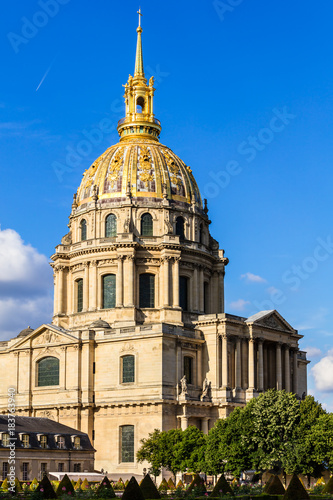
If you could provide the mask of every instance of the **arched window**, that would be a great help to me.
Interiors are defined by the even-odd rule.
[[[139,278],[139,308],[155,308],[155,275],[147,273],[145,274],[141,274]]]
[[[178,235],[182,241],[185,237],[184,226],[184,221],[183,217],[177,217],[176,222],[176,235]]]
[[[46,386],[54,386],[59,385],[59,359],[54,357],[48,357],[41,359],[37,364],[37,387]]]
[[[116,275],[112,274],[108,275],[103,276],[102,280],[103,286],[103,308],[105,309],[114,308],[116,304]]]
[[[133,383],[135,380],[135,356],[131,355],[126,355],[121,358],[121,366],[122,380],[121,378],[122,383]]]
[[[188,356],[185,356],[184,359],[184,374],[186,377],[187,382],[188,384],[192,384],[193,382],[193,358]]]
[[[76,281],[76,285],[77,303],[77,312],[82,312],[83,308],[83,279],[80,279]]]
[[[179,304],[183,311],[187,311],[188,309],[188,278],[180,275],[179,280]]]
[[[117,236],[117,219],[115,214],[110,214],[106,217],[105,224],[105,237],[110,238],[108,237],[113,237]]]
[[[137,100],[137,108],[136,112],[139,113],[143,113],[144,111],[145,104],[145,100],[141,95]]]
[[[120,461],[125,463],[134,462],[134,425],[125,425],[120,427]]]
[[[85,241],[87,238],[87,224],[85,219],[82,219],[80,223],[80,229],[81,237],[81,241]]]
[[[141,235],[144,236],[153,236],[153,220],[151,214],[147,213],[144,213],[141,218]]]

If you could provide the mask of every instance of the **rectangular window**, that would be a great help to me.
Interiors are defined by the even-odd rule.
[[[179,304],[183,311],[187,311],[188,309],[188,278],[180,275],[179,280]]]
[[[23,481],[27,481],[29,479],[28,476],[28,468],[29,464],[24,462],[22,464],[22,477]]]
[[[10,437],[8,433],[3,433],[2,436],[2,444],[4,447],[8,447],[10,442]]]
[[[3,462],[2,467],[2,480],[5,480],[7,478],[8,472],[8,462]]]
[[[41,467],[40,469],[41,473],[40,471],[41,480],[47,473],[47,463],[41,463],[40,466]]]
[[[80,438],[81,437],[77,436],[73,438],[75,439],[74,440],[73,445],[74,449],[79,450],[80,448]]]
[[[81,472],[81,463],[74,463],[73,469],[74,467],[74,472]]]
[[[192,370],[192,357],[186,356],[184,358],[184,375],[186,376],[186,380],[188,384],[192,384],[193,383],[192,379],[193,375]]]
[[[45,448],[43,449],[47,448],[47,437],[46,435],[42,435],[41,437],[40,435],[40,444],[41,448]]]
[[[82,312],[83,310],[83,279],[79,279],[76,283],[77,285],[77,312]]]
[[[64,436],[58,436],[58,442],[57,440],[58,446],[58,448],[61,449],[65,449],[65,440]]]
[[[133,383],[135,380],[135,358],[132,354],[127,356],[123,356],[122,359],[122,383]]]
[[[58,472],[64,472],[64,463],[58,463]]]
[[[25,434],[22,437],[22,443],[24,448],[29,448],[29,435]]]
[[[107,276],[103,276],[103,307],[104,309],[115,308],[116,302],[116,275],[105,275]]]
[[[152,274],[146,273],[148,274],[141,274],[139,278],[139,308],[155,308],[155,276]]]
[[[130,425],[127,425],[120,427],[121,458],[121,462],[128,463],[134,462],[134,426]]]

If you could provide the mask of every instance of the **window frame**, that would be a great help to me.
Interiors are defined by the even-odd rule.
[[[185,239],[185,220],[182,216],[178,216],[176,219],[175,230],[175,234],[180,237],[180,241],[184,241]],[[182,223],[181,231],[179,231],[179,225],[178,227],[179,222],[183,222]]]
[[[152,215],[148,212],[146,212],[141,215],[140,222],[140,232],[141,236],[146,237],[152,237],[154,234],[154,226],[153,219]],[[146,220],[144,219],[149,219],[149,226]]]
[[[83,312],[83,302],[84,282],[83,278],[78,278],[75,282],[75,286],[76,306],[76,312],[79,313]]]
[[[136,356],[132,354],[126,354],[122,356],[121,355],[120,372],[120,376],[121,384],[134,384],[136,379]],[[124,380],[124,360],[125,358],[130,359],[130,357],[133,362],[133,370],[132,376],[133,374],[133,380]]]
[[[81,440],[80,436],[74,436],[73,439],[72,443],[73,445],[73,449],[78,450],[82,449],[81,448]]]
[[[102,285],[102,309],[113,309],[116,307],[117,299],[117,279],[116,274],[112,273],[110,273],[102,275],[101,279]],[[106,307],[105,302],[105,279],[109,277],[113,277],[114,287],[114,301],[112,306],[110,307]]]
[[[80,224],[80,241],[86,241],[87,239],[87,223],[86,219],[81,219]]]
[[[183,360],[183,375],[186,375],[186,380],[189,385],[193,385],[194,383],[194,359],[192,356],[188,355],[184,355]],[[189,361],[189,374],[186,366]]]
[[[21,440],[23,448],[29,448],[30,446],[30,438],[29,434],[23,434]]]
[[[43,449],[47,449],[48,447],[48,436],[45,434],[41,434],[43,435],[40,435],[39,439],[40,447]]]
[[[190,281],[188,276],[180,275],[179,278],[179,306],[182,308],[183,312],[188,312],[190,308],[189,307],[189,281]],[[182,289],[183,291],[181,284],[182,280],[186,281],[186,308],[183,307],[182,302]]]
[[[154,309],[156,306],[156,296],[155,298],[156,290],[156,275],[152,273],[144,273],[146,272],[139,274],[139,308],[142,309]],[[153,290],[150,289],[151,284],[149,284],[149,306],[148,304],[147,306],[148,302],[144,302],[144,298],[143,293],[147,293],[146,292],[148,285],[148,283],[142,283],[143,279],[148,278],[153,278]]]
[[[116,237],[117,235],[117,217],[114,213],[110,213],[106,216],[105,221],[105,238],[109,238]],[[108,227],[109,229],[111,234],[108,234]],[[109,223],[110,219],[112,221]]]
[[[36,361],[36,382],[35,386],[40,388],[51,387],[59,387],[60,383],[60,359],[55,356],[44,356]],[[47,383],[49,384],[44,383],[40,384],[40,367],[42,362],[43,364],[46,360],[50,360],[48,359],[56,360],[57,362],[57,383]]]
[[[9,467],[8,468],[9,463],[8,465],[8,460],[2,463],[2,480],[4,480],[7,478]]]
[[[24,481],[28,481],[29,477],[29,463],[27,462],[22,462],[22,480]]]
[[[120,448],[119,446],[120,456],[120,463],[127,464],[131,464],[135,463],[135,426],[130,424],[126,424],[119,427],[119,434],[120,432],[119,440]],[[131,429],[133,439],[131,445],[130,456],[128,460],[124,459],[126,451],[123,446],[124,441],[123,437],[124,431],[124,429],[130,430]]]
[[[60,434],[57,438],[57,448],[60,449],[66,449],[66,446],[65,437],[61,435]]]
[[[9,447],[10,443],[10,436],[8,432],[4,432],[3,434],[2,432],[2,437],[1,439],[3,448],[4,447]]]

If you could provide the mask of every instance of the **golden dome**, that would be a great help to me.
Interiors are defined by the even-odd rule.
[[[121,198],[130,197],[140,199],[148,198],[157,200],[165,198],[181,203],[194,204],[202,209],[202,203],[199,190],[191,170],[172,150],[156,141],[142,138],[124,140],[106,150],[85,172],[80,186],[78,190],[76,202],[79,207],[92,201],[97,194],[99,200],[107,200],[119,203]]]
[[[77,193],[75,204],[80,207],[98,199],[112,201],[119,203],[122,198],[131,198],[156,200],[165,199],[180,203],[194,204],[202,210],[202,203],[200,193],[190,168],[167,147],[159,143],[159,135],[161,131],[161,124],[155,117],[153,110],[154,89],[154,76],[148,82],[144,74],[141,37],[142,29],[139,22],[137,41],[135,69],[134,78],[130,75],[125,86],[125,117],[118,122],[118,132],[120,136],[120,142],[106,150],[83,175],[83,179]]]

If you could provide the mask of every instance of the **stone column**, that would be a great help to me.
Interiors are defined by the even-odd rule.
[[[259,339],[258,342],[258,366],[259,364],[258,371],[258,390],[263,392],[264,388],[264,366],[263,345],[263,339]]]
[[[97,261],[91,261],[90,265],[89,286],[89,310],[94,311],[92,310],[96,310],[97,306]]]
[[[83,288],[83,311],[88,311],[89,305],[89,264],[90,263],[86,262],[83,264],[84,268]]]
[[[286,345],[285,348],[285,388],[286,392],[290,392],[291,388],[290,387],[290,358],[289,345]]]
[[[57,266],[56,271],[57,269],[57,311],[58,315],[63,313],[63,304],[64,284],[64,266]]]
[[[249,350],[249,354],[248,367],[249,371],[248,376],[249,385],[248,389],[252,390],[252,392],[255,388],[255,366],[254,353],[255,339],[251,337],[249,340],[249,345],[248,343]]]
[[[186,430],[188,426],[188,417],[186,416],[181,416],[181,428],[182,430]]]
[[[209,417],[204,417],[202,418],[201,419],[201,429],[204,434],[208,434],[209,429],[208,425],[209,421]]]
[[[179,265],[180,257],[174,257],[173,265],[172,269],[173,281],[173,307],[179,307]]]
[[[229,386],[228,373],[228,338],[226,334],[222,334],[222,387],[224,388],[228,388]]]
[[[163,283],[164,295],[164,299],[163,303],[164,307],[168,307],[169,305],[169,257],[165,257],[164,259],[163,266]]]
[[[200,344],[198,345],[197,346],[197,386],[201,387],[203,383],[202,376],[202,347]]]
[[[242,349],[242,338],[237,336],[236,341],[236,355],[235,359],[236,363],[235,372],[235,385],[236,389],[238,389],[242,388],[242,362],[241,364],[242,357],[241,353]]]
[[[199,295],[199,310],[202,314],[204,311],[204,275],[203,268],[204,267],[200,266],[199,271],[199,281],[198,285],[199,291],[198,289]]]
[[[116,278],[116,307],[123,307],[123,262],[124,256],[120,255],[119,254],[117,258],[118,262],[118,266]]]
[[[126,304],[127,307],[134,307],[134,294],[135,276],[134,255],[131,255],[127,256],[127,276],[126,274],[127,286],[128,294]]]
[[[276,389],[278,390],[282,390],[282,367],[281,348],[281,344],[279,341],[276,345]]]
[[[224,277],[225,273],[224,271],[220,271],[218,277],[219,275],[219,282],[218,280],[219,286],[219,313],[224,313]]]
[[[295,350],[293,352],[293,391],[297,396],[298,392],[298,361],[297,356],[298,352],[299,351]]]

